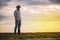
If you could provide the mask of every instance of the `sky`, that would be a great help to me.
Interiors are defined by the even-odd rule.
[[[14,22],[15,24],[14,15],[14,10],[16,10],[16,7],[18,4],[21,5],[20,14],[21,12],[21,20],[22,18],[21,25],[21,32],[60,32],[60,0],[0,0],[0,33],[5,33],[6,32],[7,33],[12,32],[13,34],[14,30],[14,24],[15,26]]]

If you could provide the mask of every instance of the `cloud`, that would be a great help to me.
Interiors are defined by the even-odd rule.
[[[7,18],[4,14],[3,16],[0,12],[0,21],[1,21]]]
[[[56,3],[60,3],[60,0],[48,0],[51,2]]]
[[[12,1],[10,0],[0,0],[0,9],[3,7],[8,5],[8,2]]]
[[[29,5],[45,5],[49,4],[48,1],[48,0],[43,1],[45,0],[18,0],[19,3],[21,3]]]

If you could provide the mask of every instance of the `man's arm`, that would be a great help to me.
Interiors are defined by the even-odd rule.
[[[14,16],[17,21],[17,12],[15,10],[14,15]]]

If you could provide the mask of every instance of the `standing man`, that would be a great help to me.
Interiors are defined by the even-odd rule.
[[[20,13],[20,9],[21,7],[22,6],[18,5],[17,4],[16,9],[14,12],[15,23],[14,34],[16,34],[16,30],[18,27],[18,35],[20,35],[20,31],[21,25],[21,19],[20,15],[21,17]]]

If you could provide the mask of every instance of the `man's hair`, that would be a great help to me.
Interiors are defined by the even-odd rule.
[[[21,8],[21,6],[19,5],[17,5],[16,8]]]

